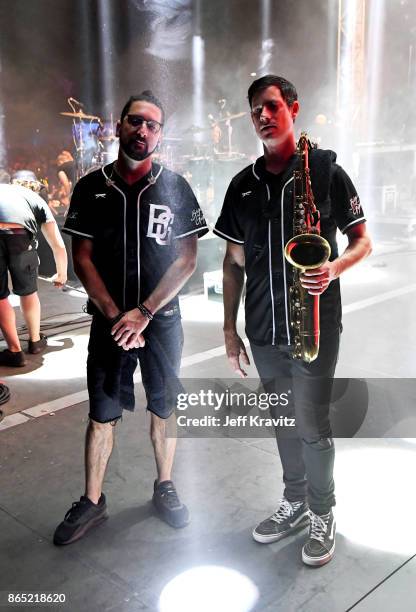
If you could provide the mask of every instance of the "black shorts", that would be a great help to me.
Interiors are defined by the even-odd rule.
[[[37,280],[39,263],[39,259],[36,250],[36,242],[28,231],[27,235],[21,234],[2,234],[0,231],[0,299],[8,298],[10,292],[8,286],[8,272],[10,272],[13,288],[13,292],[17,295],[22,296],[29,295],[37,291]]]
[[[87,378],[90,406],[89,416],[92,420],[103,423],[120,419],[123,409],[133,411],[135,406],[133,375],[139,360],[142,380],[147,400],[147,409],[163,419],[169,418],[174,409],[174,402],[169,391],[178,379],[183,345],[183,333],[179,308],[177,307],[169,314],[157,313],[144,332],[146,342],[144,347],[127,351],[118,346],[111,335],[109,323],[100,315],[94,315],[92,323],[88,349]]]

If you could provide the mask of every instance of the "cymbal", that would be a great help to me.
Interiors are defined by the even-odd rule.
[[[73,112],[60,112],[59,114],[64,116],[81,119],[90,120],[94,120],[101,121],[100,117],[91,115],[86,115],[81,111],[77,113]]]

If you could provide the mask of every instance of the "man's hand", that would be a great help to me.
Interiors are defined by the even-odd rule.
[[[60,288],[64,287],[67,281],[67,276],[63,274],[57,273],[55,273],[50,279],[52,283],[53,283],[55,287]]]
[[[332,262],[327,261],[327,262],[318,268],[306,271],[300,275],[300,279],[302,287],[308,290],[309,295],[320,295],[327,289],[330,283],[339,276],[339,273],[337,261]]]
[[[111,333],[117,344],[125,350],[142,347],[146,344],[142,333],[149,323],[149,319],[142,314],[136,307],[134,309],[127,312],[124,315],[111,329]]]
[[[226,352],[228,359],[234,371],[242,378],[247,377],[247,373],[241,368],[240,362],[240,358],[245,365],[250,365],[250,363],[244,344],[242,340],[235,331],[230,332],[224,331]]]

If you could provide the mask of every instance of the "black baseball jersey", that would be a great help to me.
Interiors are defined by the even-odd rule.
[[[92,260],[108,291],[120,309],[124,311],[131,309],[147,298],[176,257],[175,240],[197,233],[199,237],[209,232],[201,210],[189,185],[183,177],[155,163],[150,173],[132,185],[128,185],[114,170],[112,163],[81,178],[75,186],[63,232],[93,240]],[[170,308],[178,299],[174,298],[164,309]]]
[[[291,344],[289,288],[293,281],[293,268],[284,258],[284,247],[293,234],[293,172],[298,164],[298,156],[294,155],[285,171],[277,176],[265,170],[264,157],[260,157],[254,164],[244,169],[234,177],[229,186],[220,216],[213,232],[224,239],[243,246],[245,257],[246,285],[245,313],[247,338],[255,344]],[[316,205],[320,212],[321,234],[331,245],[331,262],[338,256],[336,237],[337,228],[344,233],[352,226],[365,221],[359,198],[353,183],[344,170],[335,163],[336,155],[331,151],[312,150],[310,154],[311,180]],[[320,297],[321,332],[338,328],[341,324],[341,305],[339,281],[337,278]]]

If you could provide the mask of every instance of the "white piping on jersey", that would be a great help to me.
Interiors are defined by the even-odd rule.
[[[212,229],[213,233],[218,234],[232,241],[233,242],[240,244],[244,244],[244,241],[241,241],[229,236],[215,228]]]
[[[355,220],[349,223],[343,228],[339,231],[344,234],[346,229],[358,223],[366,222],[366,219],[363,217],[360,218]]]
[[[271,222],[269,219],[269,226],[268,230],[269,236],[269,275],[270,291],[270,295],[272,302],[272,316],[273,326],[272,345],[276,344],[276,321],[274,311],[274,302],[273,287],[272,264],[272,250],[271,227]],[[260,177],[256,173],[254,167],[257,163],[255,161],[251,168],[256,179],[260,182]],[[270,190],[268,185],[266,182],[267,196],[267,201],[270,202]]]
[[[65,233],[70,233],[75,234],[89,238],[93,239],[94,237],[94,236],[77,231],[69,228],[62,228],[62,231]]]
[[[252,165],[252,170],[253,174],[256,178],[256,179],[260,181],[260,177],[256,174],[255,169],[255,161]]]
[[[206,228],[207,229],[209,229],[207,225],[201,225],[201,226],[183,234],[179,235],[174,237],[174,240],[185,237]]]
[[[288,341],[288,345],[290,345],[290,337],[289,316],[287,298],[286,273],[286,263],[284,253],[284,195],[286,186],[293,180],[293,176],[282,186],[281,197],[281,243],[282,257],[283,279],[285,310],[285,317],[286,329]],[[275,345],[275,315],[273,291],[272,272],[271,249],[271,222],[269,219],[269,225],[268,229],[269,237],[269,270],[270,288],[272,305],[273,337],[272,344]],[[260,177],[255,173],[255,163],[253,163],[252,168],[253,175],[260,181]],[[267,191],[268,201],[270,201],[270,190],[268,184],[265,182]]]
[[[269,261],[269,278],[270,290],[272,309],[272,327],[273,331],[272,336],[272,345],[275,345],[276,338],[275,337],[275,331],[276,327],[275,318],[275,310],[273,290],[272,268],[271,251],[271,222],[269,219],[268,228],[268,239]],[[255,169],[255,163],[253,163],[252,168],[253,174],[260,183],[260,177],[256,174]],[[268,201],[269,203],[271,196],[269,187],[267,183],[265,183],[266,185]]]
[[[159,171],[152,182],[148,182],[142,189],[139,193],[137,199],[137,259],[138,265],[137,263],[138,292],[138,305],[140,302],[140,283],[141,279],[140,270],[140,200],[142,193],[150,187],[155,184],[161,173],[163,169],[163,166],[161,166]]]
[[[287,297],[286,274],[286,262],[284,254],[285,245],[284,236],[284,194],[286,186],[294,179],[293,175],[284,185],[282,189],[281,196],[281,236],[282,254],[282,258],[284,285],[285,312],[286,324],[286,328],[288,341],[288,345],[290,345],[290,337],[289,316],[287,302]]]
[[[110,186],[114,188],[122,195],[124,204],[124,212],[123,216],[124,222],[123,245],[124,250],[123,273],[123,312],[126,308],[126,208],[127,204],[125,195],[121,189],[115,185],[114,181],[110,180],[112,178],[107,176],[104,170],[104,165],[101,169],[103,174],[108,182],[108,186]]]

